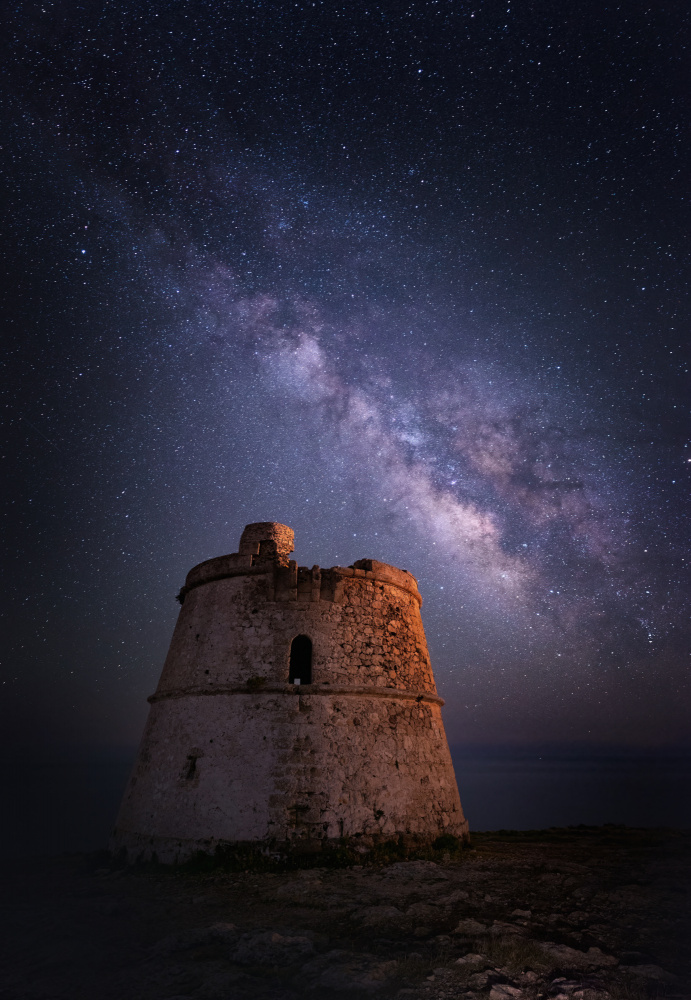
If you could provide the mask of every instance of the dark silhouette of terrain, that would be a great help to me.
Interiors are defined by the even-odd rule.
[[[642,1000],[646,998],[691,998],[691,916],[688,893],[691,862],[691,833],[602,827],[474,834],[471,849],[433,861],[420,860],[328,869],[318,865],[285,872],[112,867],[104,856],[84,855],[4,864],[0,899],[3,913],[0,1000],[280,1000],[333,997],[465,998],[479,1000]]]

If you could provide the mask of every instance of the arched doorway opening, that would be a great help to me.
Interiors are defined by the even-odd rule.
[[[298,635],[292,640],[290,655],[289,678],[289,683],[312,684],[312,641],[308,636],[302,635]]]

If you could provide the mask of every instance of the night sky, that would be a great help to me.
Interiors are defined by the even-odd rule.
[[[373,557],[412,571],[424,597],[423,617],[451,744],[671,746],[689,741],[688,525],[684,518],[691,465],[688,416],[688,23],[685,3],[439,2],[65,2],[19,5],[4,21],[2,45],[3,359],[4,470],[3,732],[10,748],[136,747],[177,614],[176,594],[192,564],[236,549],[244,523],[275,519],[295,528],[297,562],[327,566]]]

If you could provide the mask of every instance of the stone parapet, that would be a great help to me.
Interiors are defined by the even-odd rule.
[[[178,600],[182,603],[189,591],[204,584],[236,576],[266,574],[272,578],[267,598],[279,601],[332,601],[342,604],[344,588],[343,580],[365,580],[381,582],[412,595],[421,607],[422,601],[415,577],[408,572],[375,560],[361,560],[348,567],[335,566],[324,570],[317,565],[310,567],[299,567],[293,559],[282,564],[271,552],[267,557],[257,553],[235,553],[206,560],[194,567],[187,575],[185,584],[178,595]]]

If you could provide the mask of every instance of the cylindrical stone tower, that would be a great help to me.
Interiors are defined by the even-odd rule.
[[[420,614],[421,598],[413,575],[375,560],[361,560],[347,568],[300,568],[288,557],[293,550],[293,530],[272,522],[247,525],[237,553],[208,560],[192,569],[180,594],[181,611],[150,712],[135,767],[123,799],[111,847],[132,860],[155,857],[164,862],[181,861],[195,853],[249,841],[280,849],[317,848],[321,842],[346,838],[389,838],[402,833],[429,841],[444,833],[467,838],[468,826],[462,812]]]

